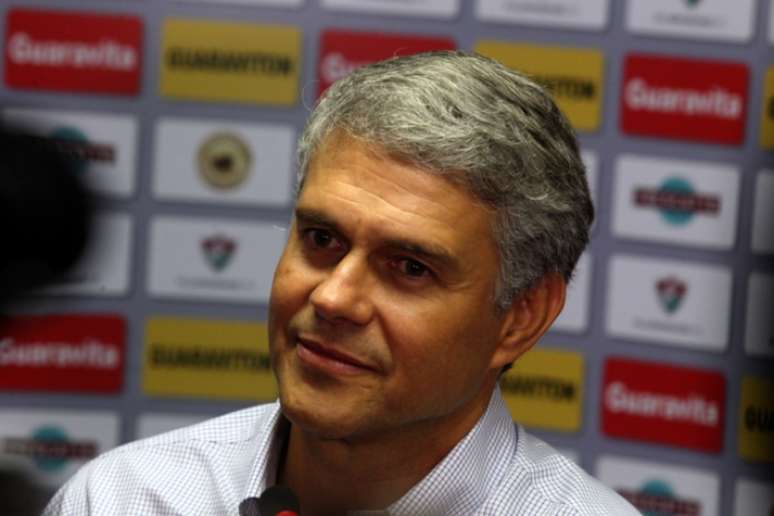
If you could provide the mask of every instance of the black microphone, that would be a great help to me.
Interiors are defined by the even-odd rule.
[[[300,510],[300,506],[297,498],[291,489],[285,486],[275,485],[265,490],[259,498],[253,497],[247,498],[240,503],[239,508],[239,516],[299,516]]]

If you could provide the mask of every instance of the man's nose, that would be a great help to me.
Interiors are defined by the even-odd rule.
[[[369,322],[373,314],[373,308],[370,289],[369,267],[366,257],[354,253],[349,253],[331,269],[326,272],[324,277],[311,293],[310,301],[314,308],[317,316],[329,322],[336,323],[352,323],[363,326]]]

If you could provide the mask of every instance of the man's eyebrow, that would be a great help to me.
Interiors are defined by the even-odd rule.
[[[440,267],[451,270],[455,270],[459,268],[459,261],[446,249],[440,246],[429,243],[422,243],[405,239],[391,239],[389,238],[385,240],[386,246],[404,251],[408,253],[429,261]]]
[[[430,243],[401,238],[385,238],[382,243],[385,247],[396,249],[429,261],[437,266],[451,270],[457,270],[460,266],[458,259],[444,247]],[[297,207],[295,211],[296,220],[304,225],[315,225],[327,228],[340,235],[344,234],[339,224],[323,212],[313,209]]]
[[[295,215],[296,220],[306,225],[314,225],[323,226],[334,231],[335,232],[341,234],[342,232],[338,223],[333,219],[323,213],[323,212],[316,210],[304,208],[296,208]]]

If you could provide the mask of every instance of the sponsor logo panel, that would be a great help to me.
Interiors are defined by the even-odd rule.
[[[774,463],[774,378],[768,378],[745,376],[742,380],[742,389],[738,425],[738,444],[740,457],[750,461]]]
[[[716,40],[742,43],[752,38],[756,4],[755,0],[739,0],[732,4],[722,0],[684,0],[680,1],[668,0],[634,0],[627,3],[626,26],[630,32],[660,36],[671,36],[680,38],[706,40]]]
[[[47,138],[51,145],[66,158],[72,168],[94,192],[120,198],[128,198],[133,194],[135,185],[137,123],[135,117],[124,115],[110,115],[81,112],[55,111],[45,111],[34,109],[5,109],[3,113],[3,119],[14,127],[17,127],[33,136]]]
[[[72,476],[85,462],[118,445],[118,418],[115,414],[102,412],[44,410],[20,409],[16,410],[2,409],[0,413],[0,455],[32,473],[35,481],[47,487],[56,488]]]
[[[736,62],[699,60],[643,54],[628,54],[625,59],[621,96],[621,127],[623,132],[629,134],[737,145],[743,141],[749,70],[745,64]]]
[[[304,4],[304,0],[178,0],[183,2],[194,3],[221,4],[229,4],[251,6],[265,6],[289,8],[296,8],[301,6]]]
[[[104,393],[115,393],[120,391],[122,385],[125,348],[126,322],[120,315],[107,314],[102,315],[73,314],[69,315],[21,315],[0,320],[0,389],[8,390],[55,391]]]
[[[301,53],[301,31],[295,27],[223,22],[199,21],[191,19],[167,19],[164,24],[163,33],[160,79],[160,93],[166,97],[213,101],[229,101],[261,104],[292,105],[297,101]]]
[[[475,51],[493,58],[508,66],[527,74],[547,89],[552,95],[558,106],[571,122],[574,128],[580,131],[596,131],[600,126],[603,92],[604,59],[601,52],[594,49],[546,46],[540,46],[492,41],[481,41],[476,44]]]
[[[433,50],[453,49],[457,47],[451,38],[421,36],[417,35],[376,33],[329,29],[323,31],[321,37],[319,59],[317,64],[318,96],[332,84],[347,75],[357,68],[364,65],[399,55],[403,56]]]
[[[774,170],[764,170],[759,173],[756,182],[751,246],[754,253],[774,253]]]
[[[731,249],[735,241],[737,221],[739,186],[739,173],[736,167],[706,162],[662,159],[635,155],[623,155],[617,159],[612,230],[615,236],[714,249]]]
[[[728,267],[705,264],[621,255],[611,257],[609,272],[606,321],[607,334],[617,337],[638,339],[651,343],[719,352],[728,346],[731,303],[732,274]]]
[[[6,24],[5,47],[5,82],[11,88],[134,95],[139,93],[140,84],[142,23],[140,17],[127,15],[108,15],[78,12],[14,8],[8,12]]]
[[[774,484],[768,484],[744,478],[741,478],[736,481],[734,507],[734,516],[771,516],[774,512]]]
[[[584,252],[578,261],[574,275],[568,286],[564,308],[552,325],[551,329],[572,333],[582,333],[588,328],[591,284],[593,265],[592,257],[588,252]]]
[[[151,223],[149,268],[147,287],[151,295],[164,298],[198,299],[240,303],[268,302],[273,272],[286,240],[286,231],[279,227],[263,223],[252,223],[223,219],[171,217],[158,217]]]
[[[581,354],[564,350],[543,348],[531,350],[516,361],[513,367],[500,378],[500,388],[513,419],[526,426],[568,432],[578,431],[581,425],[581,419],[583,392],[583,358]]]
[[[599,165],[599,161],[597,153],[591,150],[581,150],[581,156],[586,172],[586,176],[589,189],[593,204],[597,208],[598,195],[597,191],[598,185]]]
[[[500,23],[504,22],[527,25],[553,27],[564,27],[585,30],[600,30],[607,26],[609,6],[609,0],[549,0],[545,1],[533,0],[477,0],[475,7],[475,15],[482,20]]]
[[[774,67],[768,67],[764,79],[764,96],[762,106],[760,135],[759,142],[762,148],[774,149]]]
[[[774,0],[769,0],[769,15],[768,32],[768,36],[769,44],[774,45]]]
[[[278,394],[271,369],[266,325],[261,323],[156,317],[147,320],[145,336],[143,380],[143,391],[151,396],[194,397],[246,400],[274,400]]]
[[[395,14],[403,16],[414,16],[447,19],[456,16],[459,12],[459,0],[409,0],[397,2],[393,0],[321,0],[321,5],[328,9],[372,13]]]
[[[718,452],[722,449],[725,402],[725,380],[722,374],[712,371],[615,357],[606,359],[604,368],[603,389],[602,431],[609,436],[659,443],[708,452]]]
[[[137,439],[141,439],[189,426],[202,422],[214,416],[187,414],[173,414],[150,413],[140,415],[137,422],[135,435]]]
[[[772,315],[774,311],[774,275],[752,272],[749,277],[748,282],[745,339],[745,350],[749,355],[774,356],[774,319]]]
[[[242,124],[234,122],[175,118],[162,118],[157,127],[153,190],[158,198],[235,204],[284,206],[291,202],[294,141],[294,130],[291,126],[266,124]]]
[[[597,462],[596,476],[605,484],[614,489],[645,515],[675,515],[719,516],[720,479],[716,474],[697,469],[607,455],[602,455]]]
[[[59,282],[38,291],[41,295],[78,295],[101,296],[123,296],[129,291],[129,276],[131,252],[132,222],[129,215],[115,213],[105,214],[95,216],[92,239],[79,263]]]

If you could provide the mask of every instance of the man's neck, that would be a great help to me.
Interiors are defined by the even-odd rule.
[[[411,427],[369,438],[353,440],[326,440],[304,431],[297,425],[291,425],[284,457],[280,458],[277,476],[277,483],[289,486],[298,496],[305,516],[324,516],[343,515],[349,510],[373,510],[384,509],[400,498],[425,477],[476,424],[488,405],[488,398],[462,416],[451,416],[439,426],[437,422],[416,424]]]

